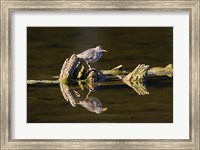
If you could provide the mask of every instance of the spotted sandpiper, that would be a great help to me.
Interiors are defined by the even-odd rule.
[[[98,61],[101,57],[102,56],[102,52],[107,52],[106,50],[102,49],[102,47],[100,46],[96,46],[98,47],[88,49],[78,54],[77,53],[77,57],[84,59],[91,70],[91,68],[89,64],[90,63],[94,63]]]

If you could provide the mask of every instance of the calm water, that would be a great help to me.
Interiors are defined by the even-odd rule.
[[[86,49],[100,45],[109,52],[102,57],[98,62],[91,65],[99,69],[110,69],[122,64],[123,64],[125,70],[132,71],[137,65],[142,63],[150,65],[151,67],[160,66],[164,67],[170,63],[173,63],[173,28],[166,27],[158,28],[157,27],[151,28],[126,27],[116,28],[100,28],[96,27],[90,28],[75,28],[69,27],[67,28],[27,27],[27,79],[34,79],[38,80],[43,79],[52,79],[52,76],[59,75],[63,63],[65,59],[74,53],[80,52]],[[42,86],[27,86],[27,122],[31,123],[71,123],[75,122],[86,123],[98,122],[135,123],[162,123],[173,122],[173,79],[168,77],[155,80],[150,80],[145,83],[146,87],[149,92],[149,95],[140,96],[131,88],[119,82],[116,82],[117,85],[113,86],[109,85],[105,86],[101,85],[95,88],[97,89],[90,93],[89,97],[96,97],[108,111],[98,114],[89,111],[80,105],[78,105],[74,108],[64,98],[60,90],[60,85]],[[84,98],[88,92],[87,88],[83,92],[77,87],[68,87],[73,88]]]

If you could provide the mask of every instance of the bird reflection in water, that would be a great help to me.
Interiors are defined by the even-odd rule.
[[[79,102],[79,106],[80,105],[87,109],[88,111],[97,113],[98,114],[99,114],[107,110],[107,108],[103,108],[102,105],[101,101],[97,98],[95,97],[89,97],[84,100]]]
[[[68,86],[68,85],[60,83],[60,88],[63,95],[66,101],[70,103],[73,107],[77,107],[75,106],[80,105],[85,108],[87,109],[85,110],[99,114],[106,111],[108,109],[103,107],[101,102],[97,97],[93,97],[89,96],[91,92],[93,89],[90,88],[93,86],[89,85],[84,85],[88,87],[86,88],[89,88],[89,91],[86,97],[81,96],[79,92],[78,92],[73,88]],[[81,89],[83,90],[83,85],[81,85]]]

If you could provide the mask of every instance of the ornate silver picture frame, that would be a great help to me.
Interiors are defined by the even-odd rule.
[[[14,1],[5,0],[1,0],[1,72],[1,123],[1,149],[192,149],[196,150],[200,149],[200,126],[199,111],[200,107],[199,103],[200,97],[199,79],[200,57],[199,53],[200,49],[200,29],[199,31],[200,23],[200,0],[188,1],[181,0],[177,1],[166,1],[162,0],[156,1],[104,1],[106,0],[98,1],[50,1],[39,1],[35,0],[31,1],[13,0]],[[189,63],[189,87],[190,131],[190,138],[187,140],[178,139],[174,140],[170,139],[166,140],[156,139],[151,139],[125,140],[127,139],[119,140],[111,139],[107,140],[101,139],[102,140],[90,139],[84,140],[72,139],[60,140],[46,139],[42,140],[22,139],[12,139],[11,136],[11,118],[10,120],[12,90],[11,77],[11,41],[10,43],[11,35],[11,14],[17,10],[45,10],[49,11],[70,10],[124,10],[122,11],[131,10],[146,11],[150,10],[163,11],[189,11],[190,17],[189,31],[190,33],[189,40],[190,38]]]

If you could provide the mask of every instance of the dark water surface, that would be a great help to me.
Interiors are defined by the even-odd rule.
[[[164,67],[173,62],[173,28],[167,27],[115,27],[111,28],[103,27],[62,27],[57,28],[53,27],[27,27],[27,79],[36,79],[34,80],[48,79],[53,80],[52,76],[59,75],[61,67],[66,58],[75,53],[81,52],[86,49],[100,45],[109,52],[103,55],[101,59],[96,63],[91,65],[99,70],[104,69],[111,69],[121,64],[123,64],[125,70],[132,71],[139,63],[147,64],[153,67],[159,66]],[[90,96],[98,98],[101,102],[103,106],[108,110],[100,114],[88,111],[83,107],[79,105],[72,107],[63,97],[59,85],[43,86],[27,86],[27,122],[30,123],[88,123],[108,123],[112,122],[119,123],[169,123],[173,122],[173,79],[166,77],[164,78],[159,78],[156,80],[146,82],[146,87],[149,92],[149,95],[140,96],[131,88],[121,83],[116,83],[119,85],[111,86],[98,86],[95,92],[91,92]],[[76,89],[83,97],[87,95],[88,90],[81,91],[77,86]]]

